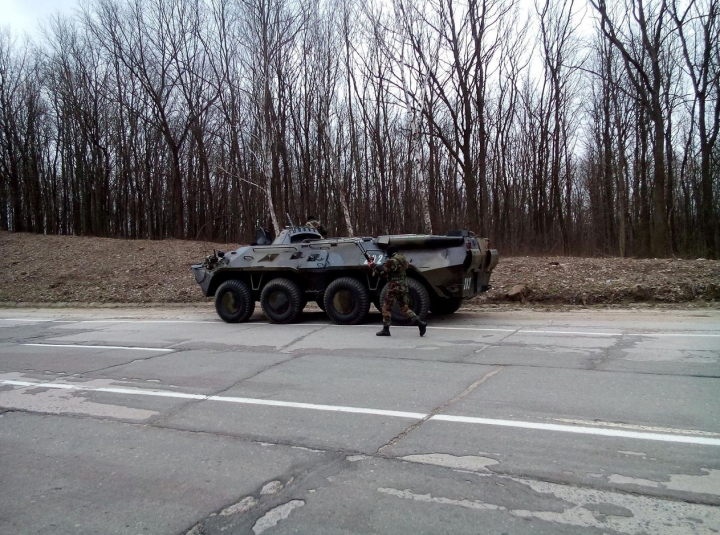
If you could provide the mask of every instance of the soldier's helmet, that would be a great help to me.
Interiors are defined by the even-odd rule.
[[[387,253],[388,257],[392,258],[398,251],[398,250],[397,246],[393,245],[390,245],[387,249]]]

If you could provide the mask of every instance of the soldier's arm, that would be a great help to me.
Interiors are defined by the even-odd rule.
[[[382,274],[388,274],[395,270],[397,262],[394,258],[388,258],[383,264],[379,266],[382,270]]]
[[[374,260],[373,258],[368,255],[366,257],[368,260],[368,267],[372,270],[376,272],[378,274],[382,274],[382,273],[384,269],[384,265],[382,264],[377,264]]]

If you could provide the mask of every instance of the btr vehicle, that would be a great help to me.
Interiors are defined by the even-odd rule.
[[[206,297],[214,297],[217,313],[225,322],[245,322],[251,317],[258,301],[268,319],[274,323],[291,323],[297,320],[308,302],[315,301],[334,323],[342,325],[359,324],[365,320],[372,302],[379,310],[386,294],[385,281],[368,266],[369,260],[381,265],[386,259],[386,250],[389,245],[396,245],[410,263],[407,276],[411,309],[423,319],[429,314],[451,314],[457,311],[463,301],[490,289],[490,276],[499,259],[497,250],[489,248],[489,241],[465,230],[451,231],[444,235],[384,235],[376,237],[344,238],[324,238],[313,227],[286,227],[273,241],[266,229],[258,228],[255,243],[227,253],[220,251],[206,257],[205,261],[192,266],[195,278]],[[393,311],[393,322],[400,325],[406,322],[395,304]]]

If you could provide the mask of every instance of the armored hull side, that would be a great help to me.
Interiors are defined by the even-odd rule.
[[[326,291],[338,278],[350,278],[358,281],[351,292],[367,294],[347,299],[378,303],[384,282],[368,267],[368,257],[378,264],[385,262],[387,246],[395,245],[403,252],[411,265],[408,275],[422,283],[420,291],[428,292],[426,302],[434,303],[437,310],[457,309],[459,300],[468,299],[490,288],[490,276],[499,259],[497,251],[489,248],[487,240],[463,231],[461,235],[436,236],[432,235],[386,235],[377,237],[325,239],[308,227],[285,229],[270,245],[255,245],[240,247],[235,251],[208,256],[204,262],[192,266],[195,277],[206,297],[216,296],[216,307],[218,290],[232,285],[242,287],[245,300],[260,301],[267,314],[268,285],[280,287],[279,293],[287,287],[292,296],[273,297],[276,301],[301,300],[302,308],[309,299],[324,304],[328,301]],[[343,308],[331,299],[335,308]],[[427,310],[420,310],[420,314],[427,314]]]

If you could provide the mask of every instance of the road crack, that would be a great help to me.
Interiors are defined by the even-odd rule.
[[[437,407],[422,419],[409,426],[402,432],[377,450],[376,455],[383,456],[387,450],[395,445],[409,434],[436,415],[441,413],[450,406],[470,394],[476,388],[501,371],[505,366],[500,366],[487,373],[464,389],[464,390],[445,403]]]
[[[490,348],[499,347],[502,343],[504,341],[508,338],[518,333],[522,329],[516,329],[516,330],[504,336],[498,340],[494,342],[490,343],[479,349],[474,351],[468,355],[462,358],[459,362],[465,362],[469,358],[473,356],[481,353],[485,351]]]
[[[228,386],[224,386],[217,390],[207,394],[205,399],[191,400],[167,412],[166,414],[152,422],[154,424],[161,424],[171,418],[190,407],[203,402],[208,398],[221,395],[235,388],[242,383],[252,379],[276,367],[283,365],[303,356],[302,354],[283,353],[289,356],[289,358],[276,362],[265,367],[253,374],[242,378]],[[277,349],[278,353],[281,353],[283,349],[289,347],[315,333],[327,328],[326,324],[319,328],[293,339],[291,342]]]
[[[304,340],[310,336],[327,328],[331,325],[329,324],[327,325],[323,325],[319,328],[311,331],[294,339],[290,342],[278,348],[277,352],[281,353],[282,352],[289,347],[300,342]]]

